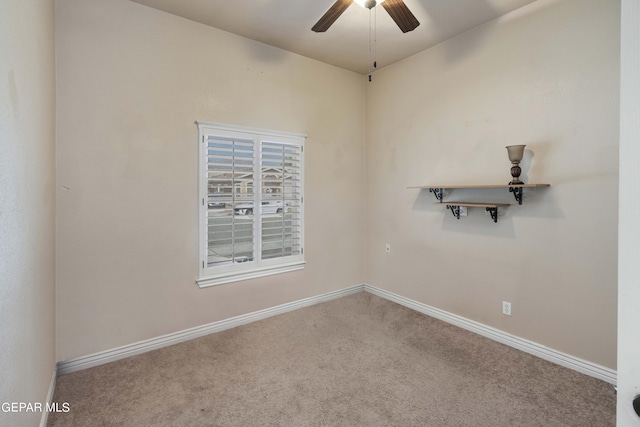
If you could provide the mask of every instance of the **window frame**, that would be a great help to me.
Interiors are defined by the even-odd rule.
[[[198,128],[198,214],[199,252],[197,285],[202,288],[240,281],[303,269],[305,264],[304,251],[304,147],[307,135],[211,122],[196,121]],[[272,258],[262,259],[262,212],[258,209],[253,210],[253,259],[248,262],[233,263],[220,266],[208,266],[208,195],[208,147],[207,140],[210,136],[221,138],[233,138],[253,142],[253,206],[262,206],[262,193],[261,156],[263,143],[288,145],[299,147],[299,181],[297,187],[299,198],[299,229],[298,233],[300,250],[300,254]]]

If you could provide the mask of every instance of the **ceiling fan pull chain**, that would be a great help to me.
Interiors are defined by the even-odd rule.
[[[375,8],[373,8],[373,13],[371,7],[369,10],[369,70],[368,81],[371,82],[372,80],[372,73],[377,67],[376,47],[377,39],[377,12]],[[373,30],[372,27],[372,12],[373,14]]]
[[[369,8],[369,70],[368,81],[371,82],[372,80],[372,60],[373,56],[372,51],[372,15],[371,8]]]
[[[374,21],[373,26],[374,24],[373,33],[373,65],[374,71],[377,67],[377,8],[373,10],[374,16]]]

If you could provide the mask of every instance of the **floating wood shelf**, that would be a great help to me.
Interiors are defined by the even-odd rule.
[[[522,188],[545,187],[549,187],[551,184],[492,184],[488,185],[434,185],[414,186],[406,187],[409,189],[428,189],[432,188],[453,189],[480,189],[503,188]]]
[[[549,187],[551,184],[490,184],[488,185],[434,185],[416,186],[406,187],[409,189],[429,189],[434,195],[439,202],[442,202],[445,189],[486,189],[503,188],[507,189],[514,194],[514,196],[518,204],[522,205],[522,200],[523,188]]]
[[[445,189],[491,189],[500,188],[509,189],[509,192],[513,193],[515,198],[519,205],[522,205],[523,188],[550,187],[550,184],[490,184],[488,185],[434,185],[414,186],[406,187],[409,189],[428,189],[436,198],[439,204],[443,204],[444,192]],[[460,218],[460,207],[484,207],[490,214],[492,219],[497,223],[498,213],[498,208],[510,206],[510,204],[483,203],[455,202],[446,201],[446,207],[451,210],[454,216],[458,219]]]

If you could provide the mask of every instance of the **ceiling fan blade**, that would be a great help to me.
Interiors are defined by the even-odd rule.
[[[382,5],[404,34],[405,33],[411,31],[420,25],[419,21],[415,17],[402,0],[385,0]]]
[[[353,0],[337,0],[329,9],[318,21],[312,28],[312,31],[317,32],[325,32],[346,9],[352,4]]]

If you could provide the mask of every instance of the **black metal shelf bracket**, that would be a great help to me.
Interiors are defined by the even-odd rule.
[[[509,192],[511,192],[513,193],[515,198],[519,205],[522,205],[523,192],[523,188],[521,187],[509,187]],[[511,182],[510,185],[512,184]]]
[[[451,210],[452,213],[454,217],[456,217],[459,221],[460,217],[460,206],[451,205],[447,205],[446,207]]]
[[[495,224],[496,222],[497,224],[498,216],[498,208],[496,207],[487,207],[486,209],[489,213]]]
[[[442,203],[444,194],[444,189],[442,188],[431,188],[430,187],[429,192],[433,193],[436,199],[441,203]]]

